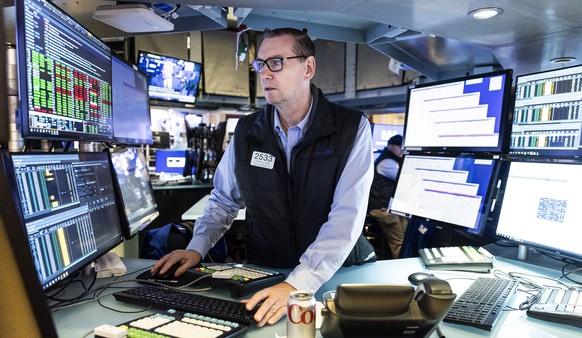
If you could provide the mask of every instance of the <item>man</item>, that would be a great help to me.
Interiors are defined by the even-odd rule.
[[[388,140],[387,145],[374,163],[374,178],[370,192],[368,211],[369,216],[373,218],[381,228],[387,240],[389,248],[391,252],[391,258],[399,258],[407,225],[407,219],[387,212],[390,198],[393,194],[400,165],[402,154],[402,135],[395,135]]]
[[[292,290],[316,290],[333,275],[341,265],[360,264],[375,259],[372,247],[361,235],[366,211],[367,197],[373,177],[370,125],[362,113],[341,107],[326,100],[320,90],[310,84],[316,70],[315,47],[307,34],[299,30],[283,28],[271,31],[267,30],[253,65],[260,77],[268,105],[264,110],[244,117],[239,120],[233,137],[216,171],[213,190],[202,217],[196,221],[193,238],[186,250],[176,250],[163,257],[152,268],[152,273],[165,273],[174,263],[182,266],[175,271],[177,276],[195,265],[228,229],[240,208],[246,207],[245,240],[248,262],[266,267],[295,268],[284,282],[260,291],[244,302],[249,310],[259,305],[255,318],[258,326],[273,324],[286,314],[286,305]]]
[[[160,72],[150,80],[150,84],[157,87],[161,87],[170,89],[175,90],[181,89],[183,85],[181,79],[177,76],[177,72],[175,71],[175,67],[176,67],[174,63],[170,61],[166,61],[162,63],[162,68]]]

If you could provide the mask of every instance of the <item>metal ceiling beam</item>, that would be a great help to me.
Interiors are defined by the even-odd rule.
[[[293,27],[299,29],[307,29],[309,35],[313,38],[319,38],[336,41],[359,43],[365,43],[365,39],[364,32],[360,30],[344,27],[327,25],[304,21],[283,18],[271,17],[259,15],[255,15],[251,12],[238,24],[244,24],[253,30],[261,31],[267,28],[288,27]]]
[[[203,15],[213,21],[217,23],[223,27],[227,27],[228,24],[227,19],[227,12],[221,7],[211,6],[207,6],[187,5],[187,6]]]
[[[369,46],[377,50],[381,53],[393,58],[403,63],[407,66],[434,80],[439,80],[439,69],[436,67],[432,67],[425,62],[410,54],[405,52],[396,46],[390,43],[386,43],[382,44],[374,44]]]

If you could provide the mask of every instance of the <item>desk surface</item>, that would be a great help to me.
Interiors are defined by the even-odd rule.
[[[53,312],[53,318],[60,337],[82,337],[91,333],[93,328],[103,324],[119,324],[145,315],[154,311],[150,310],[138,312],[144,308],[115,301],[112,295],[102,297],[101,302],[110,309],[100,306],[96,301]],[[455,324],[443,323],[441,327],[445,335],[450,338],[460,337],[464,338],[479,337],[537,337],[557,338],[580,337],[579,329],[571,326],[547,322],[527,317],[524,311],[515,310],[502,313],[491,332]],[[324,292],[335,289],[339,283],[375,283],[408,284],[407,276],[411,273],[425,270],[419,258],[409,258],[396,260],[380,261],[361,266],[342,268],[316,293],[316,299],[321,300]],[[505,272],[518,272],[556,278],[561,277],[561,272],[499,257],[496,268]],[[462,294],[474,278],[488,275],[465,272],[436,271],[429,271],[440,278],[447,280],[457,295]],[[283,317],[277,324],[263,328],[251,327],[246,337],[267,337],[286,336],[286,322]],[[154,261],[124,258],[129,274],[120,278],[131,281],[140,272],[152,265]],[[204,295],[228,299],[228,292],[224,290],[213,290],[200,293]],[[522,292],[517,292],[509,305],[515,307],[524,300],[526,295]],[[59,297],[66,298],[75,296],[74,290],[68,290]],[[134,282],[119,284],[118,288],[138,285]],[[102,293],[104,295],[112,293],[120,289],[111,288]],[[102,284],[114,279],[99,279],[97,284]],[[545,279],[544,284],[550,284]],[[124,311],[129,313],[119,313]]]
[[[182,215],[182,220],[195,220],[203,214],[205,205],[210,197],[210,194],[206,195],[197,202]],[[235,220],[244,220],[246,215],[245,209],[241,209],[238,214]]]

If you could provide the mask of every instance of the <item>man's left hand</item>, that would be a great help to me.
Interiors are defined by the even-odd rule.
[[[256,312],[254,317],[258,327],[262,327],[267,323],[271,325],[276,323],[281,318],[286,315],[287,309],[287,304],[290,297],[290,293],[296,290],[293,286],[285,282],[284,282],[262,290],[256,293],[248,300],[242,300],[243,303],[246,303],[246,309],[250,311],[255,308],[258,304],[262,303]]]

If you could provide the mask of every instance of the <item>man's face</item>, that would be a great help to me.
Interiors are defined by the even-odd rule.
[[[402,157],[402,147],[400,145],[390,144],[388,147],[390,151],[396,155],[396,156],[401,157]]]
[[[309,90],[309,81],[313,76],[315,68],[314,65],[315,59],[312,57],[306,59],[302,58],[283,60],[283,68],[279,71],[273,72],[265,65],[259,73],[260,78],[263,88],[266,101],[270,104],[277,106],[287,103],[293,103],[299,95],[304,95],[305,89]],[[257,57],[258,59],[265,60],[275,57],[292,57],[297,55],[293,52],[294,40],[292,36],[285,35],[269,38],[264,40],[261,45]]]

